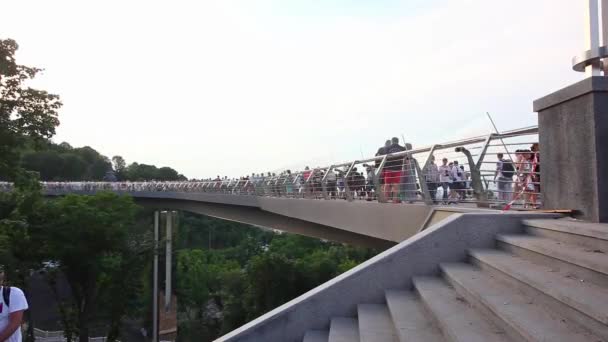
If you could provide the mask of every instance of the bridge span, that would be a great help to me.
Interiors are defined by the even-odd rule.
[[[286,170],[276,173],[261,173],[239,178],[222,178],[176,182],[42,182],[43,191],[50,197],[69,193],[91,194],[101,190],[132,195],[137,202],[145,206],[162,209],[182,210],[267,228],[363,246],[386,247],[405,240],[428,226],[456,212],[482,211],[509,207],[533,209],[541,206],[540,179],[537,147],[538,127],[529,127],[501,133],[495,133],[413,149],[406,143],[404,148],[396,144],[373,157],[325,166],[307,167],[302,170]],[[511,164],[511,172],[496,172],[499,164]],[[5,182],[0,187],[10,191],[11,185]]]

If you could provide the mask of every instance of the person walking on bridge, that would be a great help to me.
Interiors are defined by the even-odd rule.
[[[429,164],[425,172],[425,181],[431,198],[434,204],[437,204],[436,195],[437,190],[440,179],[439,169],[435,163],[435,156],[430,156],[429,160]]]
[[[498,153],[497,156],[498,160],[496,164],[496,170],[494,180],[497,181],[498,196],[498,200],[505,203],[509,201],[511,197],[514,171],[515,171],[513,164],[510,160],[505,160],[503,153]]]
[[[404,156],[398,156],[396,157],[389,157],[386,162],[383,172],[386,186],[385,197],[388,199],[392,199],[394,203],[400,203],[399,194],[400,196],[400,184],[403,174],[402,170],[404,162]],[[391,139],[391,145],[384,150],[388,155],[405,151],[405,147],[399,145],[399,140],[396,136]]]
[[[387,150],[391,145],[391,140],[386,140],[384,146],[379,148],[376,154],[374,155],[377,157],[379,156],[383,156],[387,154]],[[379,176],[380,189],[376,189],[376,191],[381,191],[386,192],[385,186],[384,175],[384,171],[383,169]],[[380,168],[381,160],[379,160],[381,159],[375,160],[375,165],[374,165],[376,170]]]
[[[443,204],[448,204],[448,191],[451,187],[451,168],[448,164],[448,159],[443,157],[442,161],[442,165],[438,167],[439,174],[439,178],[442,188],[443,192],[442,196]]]

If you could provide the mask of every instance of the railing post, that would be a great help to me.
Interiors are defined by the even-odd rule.
[[[426,176],[428,172],[428,168],[431,160],[434,156],[434,151],[442,145],[435,144],[430,147],[429,154],[426,159],[423,167],[421,171],[418,163],[416,159],[414,159],[416,164],[416,170],[419,175],[422,175],[421,177],[419,176],[420,186],[423,193],[426,204],[430,205],[435,203],[435,198],[432,198],[430,191],[427,183]],[[424,187],[423,185],[424,182]],[[435,194],[436,196],[436,191]]]
[[[477,168],[470,151],[463,147],[457,147],[455,152],[460,152],[465,154],[468,162],[471,175],[471,184],[473,188],[474,194],[478,202],[477,207],[488,207],[486,191],[483,186],[480,170]]]
[[[323,177],[321,181],[323,195],[324,199],[328,200],[329,199],[329,194],[327,190],[327,187],[326,180],[330,172],[333,172],[334,165],[331,165],[326,172]]]
[[[384,155],[383,159],[379,165],[378,169],[374,171],[374,185],[376,189],[376,193],[378,202],[381,203],[386,203],[387,201],[383,190],[380,181],[383,169],[387,159],[387,155]]]
[[[433,145],[432,145],[430,149],[429,154],[426,159],[423,167],[422,170],[423,173],[426,174],[426,172],[430,163],[431,158],[434,156],[434,152],[436,148],[440,147],[442,145],[435,144]]]
[[[417,177],[420,184],[420,188],[423,193],[423,196],[425,204],[430,205],[434,204],[434,200],[435,199],[431,198],[430,192],[427,185],[425,176],[426,174],[426,167],[424,173],[420,167],[416,159],[410,156],[410,160],[414,165],[418,177]],[[431,156],[429,156],[425,164],[429,162]],[[432,149],[431,152],[432,154]],[[424,165],[427,166],[429,165]]]
[[[474,167],[478,170],[482,170],[481,169],[483,165],[483,161],[487,152],[488,147],[492,140],[493,136],[493,134],[489,134],[484,143],[477,162],[475,165],[470,165],[472,166],[470,167],[476,166]]]
[[[243,186],[244,193],[247,194],[248,190],[248,186],[250,182],[249,178],[248,180],[246,180]]]
[[[351,202],[353,201],[353,197],[348,184],[348,178],[353,169],[357,162],[358,161],[353,161],[347,171],[345,175],[344,183],[345,183],[346,196],[348,201]]]
[[[304,179],[304,185],[303,183],[304,191],[304,198],[309,198],[308,193],[310,189],[311,189],[310,184],[311,183],[315,173],[317,169],[308,170],[310,171],[310,173],[307,179]],[[314,185],[312,188],[312,196],[314,199]]]
[[[299,194],[296,194],[296,185],[301,175],[302,174],[298,174],[300,173],[296,174],[292,182],[292,186],[294,193],[294,197],[299,197]],[[298,191],[301,189],[297,188]],[[303,186],[302,189],[303,191]]]

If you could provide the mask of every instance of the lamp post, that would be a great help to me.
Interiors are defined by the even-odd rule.
[[[588,77],[595,76],[608,75],[608,61],[604,62],[604,60],[608,55],[608,0],[586,0],[585,25],[585,51],[579,55],[574,57],[572,61],[572,66],[575,71],[585,72]]]
[[[608,56],[608,0],[584,0],[587,6],[586,10],[585,45],[587,50],[572,59],[572,66],[575,71],[586,72],[587,78],[534,101],[533,110],[538,113],[540,153],[542,166],[540,172],[540,182],[544,209],[572,209],[576,218],[596,222],[608,223],[608,194],[604,175],[608,174],[608,159],[604,157],[608,151],[608,121],[605,116],[608,111]]]

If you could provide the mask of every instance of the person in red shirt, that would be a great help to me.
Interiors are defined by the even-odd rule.
[[[389,156],[386,161],[383,171],[385,186],[385,196],[387,200],[392,199],[394,203],[398,203],[401,201],[399,197],[400,185],[403,174],[402,170],[404,162],[404,156],[391,157]],[[392,154],[405,151],[405,147],[399,145],[399,140],[396,136],[391,139],[391,145],[385,148],[386,154]]]

